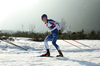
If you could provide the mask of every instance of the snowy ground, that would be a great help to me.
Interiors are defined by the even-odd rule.
[[[25,51],[15,46],[14,46],[2,41],[1,43],[0,41],[0,66],[100,66],[100,40],[76,40],[78,41],[94,48],[94,50],[88,47],[86,47],[71,40],[65,40],[72,43],[77,46],[83,48],[83,50],[80,49],[63,41],[64,40],[58,40],[57,43],[60,47],[64,55],[64,57],[60,58],[62,57],[56,58],[58,57],[35,57],[40,55],[44,53],[45,53],[45,51],[44,42],[38,42],[30,41],[26,38],[15,38],[15,41],[11,41],[14,43],[27,49],[29,50],[27,51]],[[53,46],[50,41],[49,43],[50,51],[52,56],[54,56],[58,55],[58,53],[54,46]]]

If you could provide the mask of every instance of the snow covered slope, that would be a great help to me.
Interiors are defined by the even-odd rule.
[[[14,43],[18,45],[27,49],[28,49],[28,51],[24,51],[23,49],[17,47],[2,41],[0,43],[0,66],[100,66],[100,40],[76,40],[87,45],[94,48],[94,50],[88,47],[82,45],[71,40],[65,40],[73,44],[78,46],[79,47],[84,49],[82,50],[80,49],[63,41],[64,40],[58,40],[57,43],[60,47],[64,55],[64,57],[52,57],[54,58],[50,57],[35,57],[40,55],[44,53],[45,53],[45,51],[44,42],[39,42],[29,41],[28,38],[13,38],[16,40],[11,42]],[[50,43],[52,42],[50,40],[49,44],[51,55],[54,56],[58,55],[58,53],[54,46]]]

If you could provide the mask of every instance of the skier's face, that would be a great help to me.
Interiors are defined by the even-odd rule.
[[[42,18],[43,23],[44,22],[47,22],[47,18]]]

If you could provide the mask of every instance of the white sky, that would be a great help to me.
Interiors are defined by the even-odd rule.
[[[47,31],[48,29],[41,20],[41,15],[45,13],[49,16],[48,17],[53,19],[59,22],[60,22],[63,17],[65,21],[66,21],[68,26],[71,26],[71,31],[80,31],[81,29],[85,29],[87,31],[92,29],[96,30],[100,29],[99,25],[100,23],[100,18],[99,20],[100,14],[100,0],[0,0],[0,30],[22,30],[22,26],[23,24],[23,29],[26,30],[30,30],[30,26],[35,26],[36,28],[37,33],[38,31],[42,32],[40,31]]]
[[[29,5],[34,3],[35,5],[36,1],[37,0],[0,0],[0,21],[1,21],[5,18],[13,13],[14,13],[28,7],[29,6],[31,6]]]

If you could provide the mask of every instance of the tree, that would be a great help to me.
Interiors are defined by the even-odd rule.
[[[61,31],[64,32],[67,27],[66,23],[67,25],[67,23],[62,17],[61,23],[60,21],[61,27]]]
[[[34,33],[35,31],[35,26],[30,24],[29,27],[29,32]]]
[[[21,28],[22,26],[22,30],[24,33],[24,25],[22,23]]]
[[[71,39],[75,40],[76,38],[77,40],[76,33],[77,32],[73,32],[71,35]]]
[[[97,34],[97,38],[100,39],[100,29]]]
[[[95,31],[93,30],[92,30],[89,35],[89,38],[92,39],[97,39],[97,35]]]
[[[82,31],[78,32],[77,31],[76,37],[77,35],[77,39],[85,39],[86,35],[85,33],[84,35],[84,30],[82,28]]]

